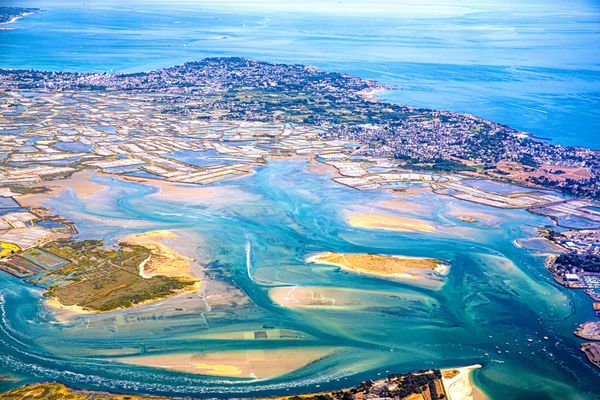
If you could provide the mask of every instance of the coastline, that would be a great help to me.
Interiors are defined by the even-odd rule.
[[[418,219],[400,217],[396,217],[399,219],[391,222],[389,217],[385,216],[380,216],[374,222],[372,217],[370,221],[368,216],[366,218],[367,222],[365,222],[366,227],[373,229],[380,229],[385,230],[413,232],[415,231],[430,232],[435,231],[437,228]],[[140,274],[142,277],[151,276],[147,274],[145,262],[140,269]],[[170,194],[175,196],[187,194],[185,189],[181,189],[181,192],[178,192],[179,188],[175,188],[175,192]],[[163,191],[159,192],[161,196],[170,197]],[[422,223],[426,225],[425,227],[418,224]],[[214,195],[211,189],[210,195]],[[177,192],[177,195],[173,194]]]
[[[156,276],[178,277],[195,280],[198,286],[200,282],[192,272],[190,267],[195,260],[181,254],[172,247],[165,244],[165,240],[176,241],[181,240],[181,237],[171,230],[155,230],[136,234],[129,235],[122,238],[121,242],[129,244],[142,246],[150,250],[151,254],[159,258],[159,261],[155,262],[150,257],[140,264],[139,269],[139,275],[146,280]]]
[[[381,378],[365,381],[353,387],[343,387],[338,389],[326,391],[312,391],[291,395],[262,396],[250,397],[240,396],[233,398],[239,400],[341,400],[349,398],[355,399],[390,398],[408,400],[425,400],[433,398],[445,398],[449,400],[491,400],[473,382],[472,375],[481,365],[470,366],[438,370],[434,369],[417,371],[401,374],[388,374],[386,378]],[[48,382],[21,386],[0,395],[11,400],[17,400],[27,396],[33,396],[32,399],[44,399],[49,395],[69,397],[76,394],[90,398],[101,398],[107,400],[170,400],[183,399],[183,397],[167,397],[136,395],[129,395],[78,389],[56,382]],[[240,376],[244,372],[234,365],[214,364],[200,362],[192,366],[183,368],[189,373],[197,373],[208,370],[209,374],[218,373],[222,376],[236,377],[248,381],[263,379],[251,372],[246,376]],[[328,357],[334,350],[313,348],[317,357]],[[169,363],[168,359],[163,356],[146,356],[146,358],[155,357],[162,357],[160,363]],[[420,384],[415,384],[414,379],[419,377],[427,379]],[[236,364],[244,368],[249,359]],[[283,364],[294,364],[295,360],[286,359]],[[157,368],[169,368],[168,365],[161,365]],[[406,397],[406,393],[406,387],[410,394]],[[261,362],[268,361],[261,357]],[[273,369],[272,364],[267,370]],[[218,396],[212,400],[219,400]],[[195,369],[189,372],[189,368]],[[282,353],[280,357],[286,355]],[[387,397],[382,396],[387,393]]]
[[[110,359],[114,362],[166,369],[186,373],[224,377],[239,378],[252,380],[259,379],[269,379],[289,373],[331,355],[336,349],[331,347],[282,347],[284,348],[264,349],[232,350],[214,351],[195,353],[172,353],[151,355],[132,356]]]
[[[391,90],[395,89],[383,86],[381,86],[372,88],[363,90],[360,93],[363,98],[370,101],[381,101],[375,96],[380,93]]]
[[[25,13],[15,16],[4,22],[0,22],[0,30],[10,30],[15,29],[11,27],[7,28],[1,26],[3,25],[8,25],[13,23],[17,21],[30,15],[34,15],[42,12],[42,10],[38,10],[38,11],[25,12]]]
[[[449,267],[446,262],[438,259],[395,255],[388,255],[353,253],[319,252],[306,258],[307,263],[335,266],[345,271],[358,274],[414,284],[430,288],[438,288],[443,285],[443,277],[449,273]]]
[[[489,398],[474,384],[472,376],[477,369],[482,368],[482,366],[478,364],[456,368],[442,369],[442,380],[447,396],[447,400],[489,400]]]
[[[157,277],[164,277],[177,279],[187,282],[187,286],[175,290],[171,293],[136,302],[128,306],[99,310],[89,309],[76,304],[70,305],[65,305],[56,297],[46,298],[44,304],[52,313],[58,321],[63,323],[80,316],[112,312],[157,302],[179,295],[187,293],[197,293],[201,287],[201,280],[192,273],[191,265],[196,261],[181,254],[170,246],[166,245],[162,240],[181,240],[180,236],[169,230],[159,230],[130,235],[122,239],[121,243],[144,247],[150,252],[150,256],[140,263],[138,271],[140,277],[145,280]]]

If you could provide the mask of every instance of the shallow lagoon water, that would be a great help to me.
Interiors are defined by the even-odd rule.
[[[590,399],[599,375],[579,353],[579,340],[572,335],[573,328],[592,314],[589,299],[574,291],[564,291],[555,285],[543,266],[543,259],[513,245],[513,239],[530,236],[532,228],[549,222],[544,218],[518,210],[494,210],[425,192],[419,195],[420,210],[395,210],[401,216],[425,218],[438,227],[439,233],[401,233],[352,228],[345,222],[344,211],[369,204],[376,210],[380,201],[398,198],[385,191],[360,192],[332,182],[328,176],[306,173],[304,162],[278,160],[251,176],[215,186],[240,196],[212,202],[198,198],[183,203],[154,196],[156,188],[99,175],[92,179],[110,188],[82,201],[70,190],[48,201],[47,206],[75,222],[80,230],[79,238],[105,238],[108,242],[125,234],[154,229],[183,229],[194,233],[185,245],[196,246],[197,259],[220,272],[217,276],[243,290],[253,303],[251,307],[222,309],[206,312],[200,299],[189,299],[183,316],[173,311],[178,298],[130,310],[89,317],[61,326],[41,305],[41,292],[15,279],[1,275],[2,298],[0,336],[0,366],[3,371],[15,373],[28,381],[58,380],[77,387],[171,395],[268,395],[347,386],[388,371],[399,372],[431,367],[447,367],[481,363],[486,367],[475,375],[478,385],[493,398],[515,399],[534,392],[533,398]],[[277,348],[332,347],[336,352],[301,369],[273,379],[251,380],[193,375],[111,363],[107,359],[119,355],[261,349]],[[319,251],[364,252],[434,257],[449,261],[451,268],[444,288],[437,290],[348,273],[332,267],[304,263],[307,255]],[[284,308],[273,303],[267,294],[271,288],[292,286],[318,288],[347,302],[332,308]],[[273,341],[208,339],[202,336],[266,327],[302,332],[304,338]],[[452,217],[460,209],[496,215],[494,224],[469,224]]]

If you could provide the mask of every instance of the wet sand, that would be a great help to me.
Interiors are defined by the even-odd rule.
[[[41,182],[35,185],[31,185],[31,187],[46,187],[51,190],[45,193],[20,195],[17,199],[20,204],[25,207],[42,207],[49,197],[57,197],[67,191],[73,191],[78,198],[83,200],[93,196],[108,188],[93,181],[93,177],[94,173],[90,171],[84,170],[79,172],[74,173],[70,178],[66,179]]]
[[[480,223],[489,226],[495,225],[500,221],[499,217],[491,215],[478,212],[470,211],[468,209],[461,207],[457,207],[448,213],[452,218],[455,218],[464,222],[475,223]]]
[[[472,371],[481,367],[481,365],[470,365],[472,366],[442,370],[442,381],[445,389],[448,396],[448,400],[486,400],[487,398],[473,383],[471,377]]]
[[[258,326],[250,330],[230,331],[226,331],[210,333],[202,333],[190,336],[197,339],[218,340],[242,340],[246,341],[263,340],[304,340],[309,338],[309,335],[302,332],[290,329],[279,329],[275,328],[267,329]]]
[[[178,277],[191,279],[198,282],[198,278],[192,274],[190,266],[193,260],[183,255],[164,243],[165,240],[176,240],[180,237],[174,232],[169,230],[156,230],[127,236],[122,239],[122,242],[130,244],[143,246],[150,250],[153,256],[141,264],[139,273],[143,278],[148,279],[154,276]]]
[[[290,287],[280,287],[269,289],[269,296],[275,303],[285,307],[296,308],[334,308],[343,306],[345,302],[338,297],[330,297],[332,290],[328,288],[320,287],[309,287],[294,286]]]
[[[403,199],[398,199],[396,200],[385,200],[375,203],[376,206],[391,210],[398,211],[419,211],[426,207],[422,204],[416,202],[410,201]]]
[[[86,315],[97,314],[97,312],[87,310],[82,307],[75,305],[66,306],[61,303],[56,299],[46,299],[44,303],[45,308],[49,311],[56,320],[61,323],[64,324],[68,323],[77,318]]]
[[[305,168],[307,172],[314,174],[320,175],[324,175],[339,176],[338,170],[332,166],[318,161],[314,158],[310,158],[307,163]]]
[[[396,216],[388,214],[366,213],[359,213],[355,214],[350,214],[347,218],[349,224],[354,227],[381,230],[405,232],[436,232],[437,228],[425,221],[417,219]]]
[[[187,204],[193,203],[212,204],[224,205],[222,204],[242,203],[248,201],[256,200],[252,195],[235,186],[223,186],[219,187],[213,186],[204,186],[191,184],[172,182],[164,180],[143,178],[117,175],[110,175],[116,178],[128,181],[140,183],[157,189],[157,191],[149,196],[150,197],[160,201],[170,201],[183,202]]]
[[[263,379],[276,377],[299,369],[332,353],[334,349],[330,347],[299,347],[293,348],[261,349],[198,353],[176,353],[138,356],[113,359],[111,360],[122,363],[161,368],[187,373],[227,377],[231,377],[255,379]]]

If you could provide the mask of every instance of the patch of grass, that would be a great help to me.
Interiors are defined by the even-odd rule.
[[[193,286],[193,281],[177,277],[156,276],[146,279],[139,275],[139,265],[154,256],[148,249],[142,246],[121,243],[115,248],[105,248],[102,241],[78,241],[62,240],[45,245],[44,250],[71,261],[69,264],[45,275],[44,279],[53,278],[45,296],[57,299],[60,303],[67,306],[76,305],[92,311],[109,311],[164,298]]]

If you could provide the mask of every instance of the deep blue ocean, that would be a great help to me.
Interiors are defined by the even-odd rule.
[[[399,89],[382,95],[388,100],[420,107],[436,108],[468,113],[491,119],[563,144],[600,148],[600,2],[595,0],[471,1],[464,4],[446,0],[404,1],[313,1],[265,0],[258,2],[235,1],[125,1],[103,0],[79,1],[20,1],[2,0],[3,4],[44,8],[47,12],[25,18],[9,26],[15,30],[0,31],[0,67],[79,71],[135,71],[159,68],[211,56],[241,56],[275,62],[311,64],[326,70],[344,72],[375,80]]]

